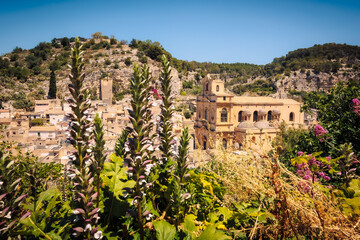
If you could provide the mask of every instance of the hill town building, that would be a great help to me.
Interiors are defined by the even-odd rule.
[[[304,114],[300,112],[301,103],[291,99],[276,99],[269,97],[248,97],[236,96],[225,92],[224,84],[221,80],[213,79],[208,76],[203,79],[203,89],[201,94],[197,98],[197,109],[195,122],[194,126],[197,145],[196,147],[204,150],[222,147],[226,149],[232,147],[237,150],[243,146],[261,147],[267,149],[271,147],[270,142],[276,135],[280,123],[283,122],[296,128],[304,124]]]

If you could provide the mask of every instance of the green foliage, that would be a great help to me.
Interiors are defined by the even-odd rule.
[[[0,69],[7,69],[10,65],[10,61],[6,58],[0,58]]]
[[[68,38],[67,37],[63,37],[61,40],[61,45],[65,48],[71,47],[70,46],[70,42]]]
[[[257,80],[257,81],[251,84],[243,85],[237,85],[233,88],[233,92],[237,94],[241,95],[246,92],[251,91],[249,92],[254,92],[260,95],[266,95],[276,93],[276,87],[273,83],[262,80]]]
[[[70,79],[69,90],[72,96],[68,100],[73,112],[69,114],[71,130],[70,131],[70,142],[73,146],[75,150],[72,157],[74,179],[76,195],[76,199],[73,199],[72,204],[74,214],[78,220],[74,223],[73,233],[75,237],[91,239],[97,232],[91,231],[90,228],[95,225],[98,217],[95,204],[95,200],[100,193],[95,190],[94,170],[89,167],[93,165],[93,160],[89,154],[93,150],[90,145],[90,140],[94,139],[92,124],[91,120],[88,115],[87,111],[91,106],[91,102],[89,98],[89,93],[84,86],[85,75],[83,71],[84,64],[82,58],[82,49],[81,44],[78,38],[76,38],[74,47],[72,51],[72,61]]]
[[[41,57],[38,57],[33,54],[30,54],[26,56],[27,67],[30,69],[32,69],[37,66],[40,66],[42,62],[43,61]]]
[[[211,225],[207,227],[197,239],[200,240],[210,240],[225,239],[223,240],[232,238],[228,236],[227,235],[220,231],[216,230],[216,226],[215,225]]]
[[[333,141],[335,146],[338,146],[345,143],[351,143],[356,154],[360,154],[360,118],[354,111],[352,103],[352,99],[356,98],[360,98],[360,87],[359,82],[353,81],[349,81],[348,84],[339,83],[336,87],[331,90],[329,94],[325,95],[321,95],[314,93],[310,94],[309,99],[305,104],[304,109],[314,108],[318,110],[318,114],[317,116],[322,125],[331,135],[331,141]]]
[[[175,239],[176,231],[176,227],[167,222],[162,220],[159,221],[154,221],[153,224],[156,231],[156,238],[159,240],[171,240]]]
[[[182,183],[184,179],[185,174],[187,170],[188,165],[187,160],[188,160],[189,144],[190,139],[189,134],[188,127],[185,127],[185,128],[182,133],[180,140],[180,144],[178,156],[176,160],[177,160],[177,166],[175,172],[176,174],[179,178],[180,183]]]
[[[124,60],[124,62],[126,66],[130,66],[132,63],[131,59],[132,58],[128,57]]]
[[[183,84],[183,89],[189,88],[190,89],[194,88],[193,87],[193,81],[184,81]]]
[[[52,52],[52,45],[49,43],[44,42],[40,42],[35,48],[31,49],[30,50],[30,51],[35,57],[40,58],[43,60],[47,60],[49,56]]]
[[[1,202],[0,211],[0,219],[2,223],[2,228],[0,232],[0,238],[7,238],[6,236],[16,235],[16,231],[20,230],[18,222],[20,218],[25,217],[24,215],[27,211],[23,206],[27,197],[32,196],[28,199],[36,199],[37,195],[47,188],[47,184],[51,182],[54,185],[61,185],[60,177],[61,165],[52,163],[48,164],[39,163],[34,157],[27,154],[25,156],[20,152],[13,156],[10,150],[12,146],[4,141],[0,144],[0,198]]]
[[[321,45],[315,45],[309,48],[299,49],[289,52],[285,57],[275,58],[272,63],[266,65],[257,72],[256,75],[263,75],[267,77],[271,77],[285,72],[301,70],[302,69],[314,69],[315,72],[327,72],[325,73],[337,72],[341,66],[340,62],[349,64],[352,66],[356,59],[360,59],[360,49],[358,46],[354,46],[343,44],[328,43]]]
[[[98,196],[97,194],[96,204],[97,209],[99,207],[100,197],[100,188],[101,182],[100,173],[103,167],[105,160],[106,160],[105,149],[104,133],[103,126],[101,119],[97,113],[94,119],[94,128],[93,133],[94,135],[95,145],[93,149],[93,154],[94,160],[92,166],[92,171],[95,173],[96,177],[96,185]]]
[[[161,157],[158,166],[155,167],[155,172],[156,180],[154,183],[154,191],[158,196],[155,201],[156,201],[157,210],[160,212],[166,212],[169,208],[176,197],[173,190],[175,182],[175,179],[172,177],[174,161],[173,156],[174,145],[173,125],[171,118],[174,111],[173,107],[173,99],[171,95],[171,68],[167,58],[163,55],[161,60],[163,68],[160,77],[161,87],[162,93],[162,103],[160,107],[161,108],[160,121],[159,125],[162,131],[159,132],[159,136],[161,143],[159,147],[161,151]]]
[[[19,222],[24,225],[24,227],[20,234],[27,235],[32,235],[38,238],[43,239],[48,239],[59,240],[64,239],[65,236],[70,237],[68,236],[69,226],[70,222],[64,219],[65,215],[71,209],[60,209],[66,207],[66,204],[62,204],[61,199],[61,192],[55,187],[54,187],[40,193],[39,197],[34,204],[27,204],[23,207],[29,211],[30,216],[23,219]]]
[[[51,99],[56,99],[56,95],[57,91],[56,82],[55,72],[53,71],[51,71],[50,76],[49,87],[48,98]]]
[[[13,49],[13,53],[20,53],[24,50],[23,49],[17,46]]]
[[[216,208],[221,206],[220,202],[223,197],[225,193],[225,189],[223,185],[218,181],[215,175],[205,172],[200,172],[192,170],[188,172],[191,175],[187,177],[186,181],[185,186],[191,195],[191,198],[188,200],[187,205],[190,206],[194,204],[199,204],[203,208],[195,209],[193,208],[189,213],[196,215],[198,220],[202,221],[206,220],[210,213],[214,211]]]
[[[34,102],[28,99],[27,98],[25,93],[23,92],[19,92],[19,93],[14,95],[14,100],[15,100],[12,104],[14,108],[19,109],[26,109],[26,111],[30,111],[32,110],[34,106]]]
[[[23,82],[27,81],[28,77],[29,77],[30,73],[29,69],[18,66],[16,67],[10,67],[8,70],[8,76],[12,76],[17,78],[17,79],[21,81],[19,82]]]
[[[104,206],[105,204],[104,213],[108,216],[105,220],[107,224],[109,224],[113,227],[117,225],[117,219],[124,217],[124,213],[127,208],[129,208],[129,203],[121,198],[124,196],[124,188],[133,188],[135,185],[135,181],[128,179],[128,175],[126,173],[127,169],[123,167],[123,158],[119,157],[114,154],[110,155],[110,161],[104,163],[104,167],[101,173],[101,178],[104,183],[102,189],[104,193]]]
[[[91,49],[94,50],[102,49],[106,48],[104,49],[109,49],[111,48],[111,44],[109,42],[105,41],[101,41],[101,42],[95,44],[91,46]]]
[[[107,59],[106,59],[104,63],[104,64],[108,66],[109,65],[111,65],[111,60]]]
[[[110,44],[113,45],[117,44],[117,40],[115,38],[111,38],[110,40]]]
[[[151,58],[152,60],[161,61],[162,54],[163,55],[164,55],[168,58],[166,59],[171,59],[171,54],[164,50],[164,49],[159,42],[153,42],[150,40],[143,41],[134,39],[133,38],[131,42],[129,45],[130,47],[135,48],[142,52],[147,56]]]
[[[115,146],[115,152],[116,156],[123,158],[125,158],[126,154],[125,148],[125,144],[129,134],[128,131],[124,130],[121,133],[120,137],[117,140]]]
[[[40,118],[34,118],[36,119],[31,119],[30,122],[30,127],[35,126],[43,126],[44,124],[44,119]]]
[[[113,81],[112,92],[113,90],[113,97],[118,101],[123,99],[125,95],[130,94],[130,89],[124,89],[122,85],[120,85],[120,83],[116,81]]]

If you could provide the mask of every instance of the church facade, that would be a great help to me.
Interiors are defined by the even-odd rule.
[[[300,113],[301,103],[291,99],[277,99],[270,97],[247,97],[237,96],[225,92],[224,83],[220,80],[206,76],[202,82],[203,88],[201,94],[197,96],[196,102],[197,108],[195,123],[194,123],[196,143],[196,148],[206,149],[223,148],[228,148],[239,149],[243,146],[255,146],[269,149],[271,140],[275,137],[280,123],[284,122],[288,125],[296,128],[304,124],[304,113]]]

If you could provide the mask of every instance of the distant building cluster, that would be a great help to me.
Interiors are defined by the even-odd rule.
[[[203,88],[202,93],[196,97],[196,115],[186,120],[181,113],[175,112],[172,119],[173,123],[173,131],[178,141],[184,126],[189,127],[191,137],[190,142],[190,154],[194,148],[204,150],[221,148],[236,150],[245,147],[256,147],[264,149],[270,149],[272,140],[276,137],[281,121],[295,128],[311,123],[313,119],[300,111],[301,103],[290,99],[276,99],[269,97],[240,97],[225,92],[224,83],[220,80],[207,76],[202,80]],[[55,162],[64,164],[68,162],[68,156],[74,150],[69,142],[69,127],[70,121],[66,114],[71,112],[70,106],[66,101],[57,99],[35,100],[35,108],[33,112],[29,112],[19,109],[0,109],[0,118],[1,134],[5,140],[14,142],[16,148],[20,148],[23,152],[29,152],[38,157],[40,162]],[[115,143],[122,131],[130,122],[126,109],[130,106],[125,100],[122,104],[112,104],[112,80],[102,80],[100,86],[100,100],[92,101],[91,118],[98,113],[104,125],[106,148],[109,152],[114,150]],[[161,106],[161,100],[154,100],[152,111],[155,124],[154,133],[159,130],[158,124],[160,120]]]
[[[69,142],[69,126],[70,122],[67,113],[71,113],[70,105],[66,101],[62,101],[58,99],[49,99],[47,100],[36,100],[35,105],[34,112],[27,112],[21,109],[0,109],[0,118],[1,134],[5,141],[10,141],[15,143],[14,148],[20,148],[22,152],[29,152],[37,156],[40,162],[53,162],[65,164],[69,161],[68,156],[73,151],[73,147]],[[111,81],[107,81],[101,89],[101,94],[102,100],[92,101],[91,117],[94,118],[97,113],[102,120],[105,134],[104,136],[107,151],[113,151],[115,143],[121,132],[130,122],[126,109],[130,106],[126,103],[113,105],[111,102],[112,96],[111,85]],[[182,114],[173,114],[174,134],[180,134],[183,127],[183,118]],[[154,120],[158,122],[159,118],[161,100],[154,101],[152,109]],[[154,132],[159,128],[155,127]]]

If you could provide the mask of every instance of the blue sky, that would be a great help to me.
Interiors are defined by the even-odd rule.
[[[360,45],[360,1],[340,0],[323,1],[319,0],[264,0],[260,1],[210,0],[205,1],[199,0],[182,0],[152,1],[148,0],[126,1],[119,0],[115,1],[45,0],[33,0],[9,1],[1,0],[0,17],[0,55],[9,52],[17,46],[27,49],[35,46],[42,41],[50,41],[55,37],[66,37],[78,36],[90,38],[92,33],[99,31],[108,36],[113,35],[119,40],[128,40],[135,39],[158,41],[175,57],[184,60],[206,61],[222,63],[244,62],[259,64],[265,64],[270,62],[276,57],[284,56],[289,51],[297,49],[330,42],[345,43],[352,45]]]

